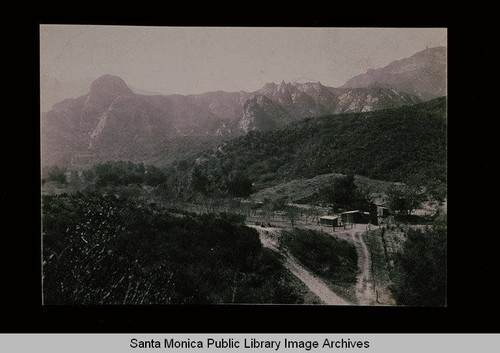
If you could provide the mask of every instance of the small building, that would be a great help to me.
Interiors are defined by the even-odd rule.
[[[321,217],[320,218],[320,225],[328,226],[332,226],[333,227],[338,226],[338,217],[336,216],[323,216]]]
[[[351,211],[342,212],[341,215],[342,222],[343,224],[347,224],[352,223],[350,224],[361,223],[368,223],[369,221],[369,212],[368,215],[364,215],[366,213],[359,210],[353,210]]]

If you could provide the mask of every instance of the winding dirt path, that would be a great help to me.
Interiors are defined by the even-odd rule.
[[[327,229],[322,229],[333,236],[350,242],[355,246],[358,257],[358,268],[360,272],[357,277],[357,282],[355,288],[356,297],[357,301],[356,305],[363,305],[372,306],[376,301],[373,280],[371,269],[371,261],[370,252],[363,238],[363,234],[367,232],[367,225],[363,224],[358,224],[352,228],[343,229],[337,228],[335,232]],[[372,230],[377,227],[372,225]]]
[[[360,233],[351,234],[352,240],[356,247],[358,254],[358,268],[362,271],[358,276],[356,287],[356,294],[359,305],[372,305],[374,301],[374,292],[373,279],[371,274],[370,265],[371,261],[370,258],[370,254],[366,244],[363,239]]]
[[[270,227],[266,228],[255,225],[247,224],[259,231],[260,239],[263,245],[277,252],[283,256],[284,260],[284,266],[301,281],[326,304],[335,305],[360,305],[371,306],[376,302],[376,298],[371,270],[371,259],[369,250],[362,236],[366,231],[366,225],[359,224],[352,228],[342,229],[337,228],[335,233],[325,227],[314,226],[314,225],[303,227],[307,228],[326,231],[333,236],[350,242],[355,246],[358,256],[358,267],[360,271],[355,288],[356,298],[356,303],[351,303],[340,297],[329,288],[324,281],[313,274],[305,268],[290,254],[284,251],[278,247],[277,235],[282,228],[276,228]]]
[[[339,239],[345,240],[351,243],[355,246],[358,257],[358,268],[360,271],[357,278],[355,289],[357,305],[363,305],[372,306],[376,301],[376,297],[374,289],[373,279],[371,269],[371,261],[370,252],[363,238],[363,234],[367,232],[367,224],[358,224],[351,228],[343,229],[339,227],[334,232],[328,227],[310,226],[306,228],[324,231],[333,236]],[[371,229],[376,229],[378,226],[371,225]]]
[[[259,233],[261,241],[264,246],[277,252],[282,256],[284,260],[283,264],[288,270],[302,282],[327,305],[351,305],[353,304],[340,297],[329,288],[324,281],[323,281],[309,271],[300,264],[297,259],[287,252],[278,247],[276,236],[280,229],[278,228],[265,228],[255,225],[248,225],[248,226],[256,229]]]

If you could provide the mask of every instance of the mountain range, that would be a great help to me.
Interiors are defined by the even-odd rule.
[[[446,94],[444,64],[446,60],[441,54],[445,48],[431,48],[405,59],[390,64],[384,68],[355,77],[339,88],[324,86],[320,82],[294,83],[267,83],[259,90],[252,92],[227,92],[219,91],[193,95],[165,95],[136,93],[119,76],[105,75],[93,81],[88,92],[76,98],[69,98],[54,104],[48,112],[42,114],[41,128],[42,163],[47,165],[56,163],[60,165],[84,165],[86,160],[127,159],[137,161],[158,150],[159,145],[172,147],[178,139],[194,137],[209,139],[230,138],[243,135],[251,131],[265,131],[275,129],[304,118],[344,113],[367,112],[412,104]],[[161,156],[157,162],[161,163]]]

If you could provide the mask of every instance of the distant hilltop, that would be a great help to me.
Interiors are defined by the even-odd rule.
[[[446,61],[447,54],[446,47],[438,47],[428,48],[415,54],[408,58],[391,62],[389,65],[379,69],[370,69],[366,73],[350,78],[341,88],[389,87],[401,92],[404,92],[418,96],[421,100],[427,100],[446,95]]]

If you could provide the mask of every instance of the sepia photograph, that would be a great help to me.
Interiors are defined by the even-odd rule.
[[[41,297],[43,305],[263,305],[381,307],[447,307],[447,28],[347,27],[244,27],[39,24],[40,102]]]

